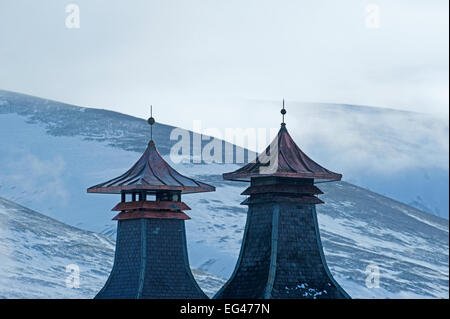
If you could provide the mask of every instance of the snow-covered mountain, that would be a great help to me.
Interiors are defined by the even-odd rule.
[[[106,236],[72,227],[0,197],[0,298],[93,298],[106,281],[112,267],[115,243]],[[194,276],[203,290],[210,296],[216,292],[223,284],[224,280],[200,270],[193,269]],[[73,284],[74,269],[79,270],[79,276],[78,287]]]
[[[144,120],[109,111],[78,107],[0,90],[0,195],[70,225],[108,235],[114,239],[115,227],[110,210],[119,200],[115,195],[86,195],[86,188],[119,175],[131,166],[142,153],[148,141],[148,126]],[[318,206],[318,218],[327,261],[338,282],[354,297],[367,298],[373,297],[384,298],[423,297],[448,298],[448,221],[346,182],[319,185],[325,193],[321,198],[327,203]],[[215,193],[185,195],[184,200],[193,210],[188,212],[192,219],[186,222],[191,266],[224,278],[231,274],[238,255],[245,222],[246,207],[238,204],[244,199],[240,194],[246,187],[245,183],[228,182],[222,181],[221,174],[238,168],[236,164],[206,164],[181,163],[172,165],[182,173],[217,186]],[[154,139],[159,150],[170,163],[168,153],[173,142],[168,137],[173,127],[157,123],[154,129]],[[380,270],[380,288],[367,288],[365,284],[367,265],[377,265]],[[323,153],[318,143],[319,150],[304,150],[326,167],[331,158],[319,156]],[[302,139],[297,142],[303,148]]]

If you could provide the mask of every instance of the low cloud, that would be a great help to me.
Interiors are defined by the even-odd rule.
[[[69,194],[64,186],[63,175],[66,170],[66,163],[60,155],[50,159],[44,159],[35,154],[29,153],[23,153],[20,161],[11,161],[3,171],[0,177],[0,183],[5,187],[16,187],[22,192],[14,197],[20,196],[24,199],[32,199],[40,202],[47,201],[52,201],[56,198],[63,203],[67,201]]]

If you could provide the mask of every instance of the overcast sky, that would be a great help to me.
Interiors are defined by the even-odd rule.
[[[39,96],[78,105],[110,109],[141,117],[148,117],[148,105],[153,104],[159,121],[190,129],[194,119],[202,119],[205,127],[261,127],[269,124],[274,114],[262,108],[240,111],[246,100],[265,100],[280,101],[283,97],[290,101],[352,103],[431,113],[447,118],[449,97],[448,84],[448,0],[388,0],[384,1],[336,0],[168,0],[148,1],[80,0],[72,1],[80,7],[80,29],[66,28],[66,7],[71,1],[53,0],[0,0],[0,88]],[[370,2],[379,6],[379,26],[372,14],[365,12]],[[240,114],[266,113],[267,122],[259,123],[261,117],[245,118]]]

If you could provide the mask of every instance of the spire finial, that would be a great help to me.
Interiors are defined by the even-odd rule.
[[[285,123],[285,115],[287,112],[285,108],[285,101],[283,97],[282,108],[281,112],[282,116],[282,121],[281,125],[283,126],[287,125]]]
[[[154,145],[152,133],[152,129],[154,124],[155,124],[155,120],[152,115],[152,104],[150,107],[150,111],[151,115],[149,119],[148,118],[148,123],[150,126],[151,140],[150,138],[149,146],[152,145]]]

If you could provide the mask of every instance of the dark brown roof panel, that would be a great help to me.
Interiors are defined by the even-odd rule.
[[[302,178],[313,179],[317,182],[324,182],[337,181],[341,180],[342,175],[328,170],[312,160],[304,153],[300,149],[293,140],[284,125],[283,124],[277,136],[267,148],[264,152],[259,155],[256,160],[233,172],[223,174],[224,180],[245,181],[249,181],[252,177],[275,176],[281,177]]]
[[[208,192],[215,191],[215,187],[195,180],[180,174],[169,165],[162,157],[157,150],[153,142],[150,142],[146,150],[139,160],[127,172],[120,176],[103,183],[88,188],[88,193],[102,193],[117,194],[124,190],[147,190],[152,191],[169,190],[180,191],[183,193],[189,193]]]

